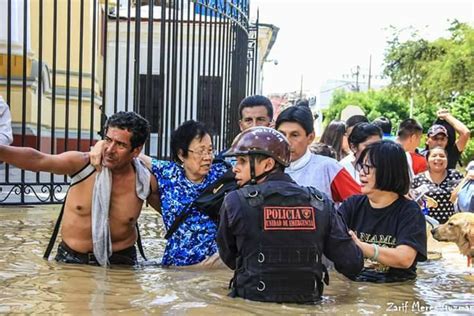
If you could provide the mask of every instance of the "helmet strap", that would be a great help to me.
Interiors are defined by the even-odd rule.
[[[257,181],[255,173],[255,156],[253,155],[249,155],[250,171],[250,183],[253,185],[257,183]]]
[[[272,172],[277,168],[277,164],[271,169],[257,176],[256,177],[255,166],[255,158],[253,155],[249,155],[250,172],[250,176],[251,176],[250,180],[243,184],[242,186],[244,186],[250,183],[252,185],[258,184],[257,183],[257,181],[265,177]]]

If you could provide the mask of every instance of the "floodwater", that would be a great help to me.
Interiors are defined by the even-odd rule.
[[[335,272],[330,273],[330,285],[326,287],[323,303],[316,305],[278,304],[254,302],[227,297],[227,286],[232,273],[226,270],[198,271],[162,268],[150,262],[134,268],[116,268],[106,269],[91,266],[58,264],[52,259],[45,261],[42,256],[59,210],[59,206],[17,207],[0,207],[0,313],[71,314],[123,314],[132,315],[153,314],[204,315],[321,314],[351,315],[356,314],[389,315],[424,314],[449,315],[456,314],[474,315],[474,288],[473,269],[467,267],[467,259],[459,254],[454,244],[436,243],[435,247],[443,254],[441,259],[419,264],[417,280],[409,283],[384,285],[352,282]],[[139,220],[146,253],[148,257],[157,260],[161,257],[164,247],[162,222],[158,214],[151,210],[145,210]]]

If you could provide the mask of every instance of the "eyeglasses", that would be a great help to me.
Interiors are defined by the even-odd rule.
[[[194,150],[188,149],[188,152],[190,152],[194,153],[199,156],[202,157],[208,156],[213,157],[216,155],[216,151],[212,149],[210,150],[202,149],[198,150]]]
[[[372,165],[367,164],[363,163],[364,164],[357,164],[355,167],[357,172],[360,172],[362,170],[365,175],[368,175],[370,173],[370,169],[374,168],[374,166]]]

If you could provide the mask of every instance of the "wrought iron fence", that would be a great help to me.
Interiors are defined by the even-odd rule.
[[[226,147],[238,131],[238,104],[244,96],[257,92],[257,55],[258,25],[249,25],[249,0],[46,0],[22,1],[0,0],[0,4],[5,10],[5,21],[0,23],[0,92],[10,106],[13,118],[14,146],[30,146],[47,153],[55,154],[70,150],[86,151],[98,139],[107,116],[121,110],[139,112],[151,122],[152,134],[145,149],[147,154],[166,159],[170,156],[169,140],[171,131],[187,119],[204,121],[214,132],[213,140],[218,150]],[[57,203],[62,201],[68,185],[67,177],[40,172],[36,173],[21,170],[3,163],[0,167],[0,203],[5,204]]]

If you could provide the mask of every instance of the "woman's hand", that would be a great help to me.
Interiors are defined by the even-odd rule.
[[[355,232],[351,230],[348,231],[350,232],[348,232],[352,239],[361,250],[362,250],[364,257],[372,257],[374,252],[373,247],[372,245],[365,242],[360,241]]]
[[[439,109],[437,112],[437,117],[444,120],[447,120],[447,117],[451,115],[448,109],[446,109],[442,108],[444,109]]]
[[[377,246],[373,244],[368,243],[360,241],[353,230],[349,230],[349,234],[360,249],[362,250],[364,257],[373,259],[375,255],[377,256],[376,261],[387,266],[397,268],[406,269],[410,267],[413,263],[416,258],[417,252],[414,248],[406,245],[399,245],[394,248],[389,248]],[[378,254],[376,254],[375,246],[378,248]]]
[[[351,230],[348,231],[348,232],[354,242],[361,248],[361,243],[362,243],[358,238],[355,232]]]
[[[102,166],[103,150],[105,144],[105,140],[100,140],[92,147],[89,153],[90,162],[94,167],[97,171],[101,171]]]

